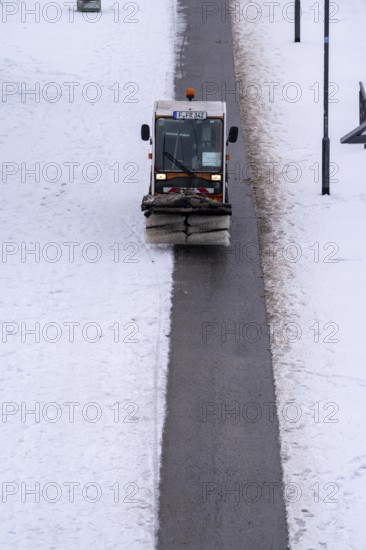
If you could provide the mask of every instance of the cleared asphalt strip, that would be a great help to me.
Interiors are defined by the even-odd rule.
[[[167,414],[163,442],[160,496],[158,550],[286,550],[288,543],[285,508],[282,491],[282,476],[278,438],[278,424],[275,411],[275,396],[262,274],[258,252],[259,248],[258,233],[250,185],[239,176],[246,162],[245,144],[241,133],[237,144],[230,146],[230,198],[233,208],[230,248],[176,247],[171,339],[167,400]],[[186,0],[179,2],[188,22],[176,75],[176,97],[183,100],[187,86],[196,88],[196,99],[227,100],[228,124],[240,126],[239,107],[235,93],[235,82],[232,35],[229,17],[222,14],[220,3]],[[219,13],[208,15],[207,4],[212,9],[219,5]]]

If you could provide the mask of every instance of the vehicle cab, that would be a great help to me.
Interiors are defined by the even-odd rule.
[[[219,101],[202,102],[172,101],[157,101],[154,106],[153,127],[152,136],[148,125],[142,125],[142,139],[150,139],[152,146],[152,163],[150,193],[153,195],[167,193],[179,193],[188,190],[195,190],[199,193],[209,195],[211,199],[226,202],[227,198],[226,177],[226,103]]]

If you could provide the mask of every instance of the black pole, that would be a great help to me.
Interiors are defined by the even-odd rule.
[[[300,0],[295,0],[295,42],[300,42],[300,31],[301,9],[301,5]]]
[[[330,191],[329,187],[330,183],[330,144],[328,127],[329,129],[329,0],[325,0],[324,21],[324,128],[322,144],[322,195],[329,195]]]

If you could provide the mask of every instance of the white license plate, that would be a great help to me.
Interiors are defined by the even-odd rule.
[[[174,119],[185,120],[204,120],[208,117],[206,112],[196,111],[174,111],[173,114]]]

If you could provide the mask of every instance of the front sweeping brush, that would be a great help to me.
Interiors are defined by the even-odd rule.
[[[229,246],[230,242],[229,228],[230,228],[230,215],[218,215],[214,216],[208,215],[202,215],[192,214],[187,217],[187,244],[194,245],[220,245]]]
[[[229,232],[231,211],[231,204],[217,202],[197,193],[185,192],[186,193],[167,195],[145,196],[142,203],[142,209],[145,213],[146,218],[146,242],[150,244],[174,244],[197,245],[218,245],[229,246],[230,242]]]
[[[187,235],[186,228],[185,217],[178,214],[152,214],[146,218],[146,224],[145,241],[149,244],[186,244]]]

